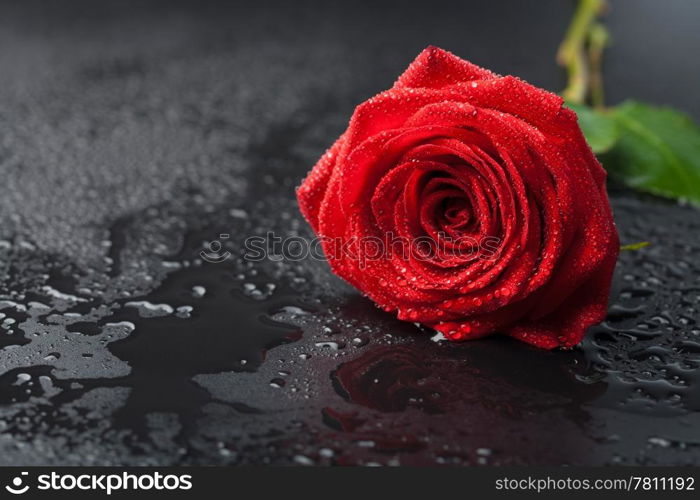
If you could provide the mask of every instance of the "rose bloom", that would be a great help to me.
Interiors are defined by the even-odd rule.
[[[606,174],[585,141],[573,111],[565,107],[560,97],[510,76],[502,77],[432,46],[422,52],[390,89],[358,105],[345,132],[316,164],[296,192],[302,212],[320,238],[331,269],[388,312],[395,313],[399,319],[427,325],[452,340],[472,339],[499,332],[547,349],[572,346],[580,342],[589,326],[604,320],[619,243],[605,187]]]

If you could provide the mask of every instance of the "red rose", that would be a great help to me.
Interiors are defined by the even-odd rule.
[[[579,343],[588,327],[604,319],[619,242],[605,188],[605,173],[585,142],[574,112],[562,106],[562,98],[510,76],[501,77],[433,46],[423,51],[390,89],[357,106],[347,129],[315,166],[296,192],[301,210],[319,237],[333,271],[400,319],[428,325],[453,340],[473,339],[498,331],[543,348],[569,347]]]

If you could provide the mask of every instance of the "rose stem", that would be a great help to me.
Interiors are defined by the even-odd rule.
[[[587,64],[585,47],[590,27],[606,5],[605,0],[580,0],[569,27],[557,53],[557,60],[560,65],[566,68],[568,79],[567,87],[562,91],[562,95],[566,100],[575,104],[584,104],[589,88],[589,69]]]
[[[604,106],[604,93],[602,69],[602,62],[604,49],[609,42],[609,34],[605,27],[600,23],[595,23],[590,26],[588,40],[588,57],[590,65],[590,92],[591,104],[597,109],[602,109]]]

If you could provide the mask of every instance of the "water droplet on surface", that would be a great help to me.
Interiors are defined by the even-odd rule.
[[[269,385],[274,388],[283,388],[286,384],[285,380],[281,378],[275,378],[270,381]]]

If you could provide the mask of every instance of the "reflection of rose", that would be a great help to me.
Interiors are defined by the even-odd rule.
[[[582,430],[590,429],[591,418],[589,408],[608,388],[604,382],[582,383],[576,378],[583,364],[583,354],[574,352],[564,356],[501,339],[487,339],[482,342],[463,344],[435,344],[424,338],[411,336],[399,344],[372,343],[357,351],[357,357],[338,366],[331,378],[336,392],[346,401],[323,408],[323,421],[333,431],[332,440],[348,444],[336,458],[338,464],[354,465],[377,459],[377,452],[401,453],[401,465],[423,465],[430,457],[439,456],[440,461],[470,463],[474,461],[476,448],[485,447],[494,450],[494,463],[565,463],[585,457],[591,439]],[[369,440],[374,445],[369,449],[350,444]],[[414,452],[427,448],[426,452],[405,454],[404,451]],[[554,424],[558,432],[550,432]]]
[[[439,388],[434,379],[430,379],[432,370],[422,362],[412,349],[404,347],[386,347],[372,350],[356,360],[343,364],[333,375],[336,387],[348,400],[366,407],[387,412],[402,411],[411,406],[417,406],[429,413],[441,413],[442,396],[439,391],[444,388]]]
[[[605,190],[605,174],[586,144],[572,111],[563,107],[561,98],[512,77],[501,77],[434,47],[421,53],[391,89],[358,106],[345,133],[319,161],[297,191],[301,210],[316,232],[323,237],[323,247],[332,269],[384,308],[402,319],[431,326],[454,340],[473,338],[500,331],[543,348],[578,344],[588,326],[604,319],[612,272],[618,252],[618,240]],[[394,252],[391,241],[398,237],[416,247],[408,251]],[[376,258],[376,247],[356,242],[384,241],[382,258]],[[350,242],[349,251],[338,251],[337,241]],[[433,246],[441,251],[426,252],[426,242]],[[483,246],[493,250],[484,256]]]
[[[398,345],[383,345],[366,348],[360,356],[342,364],[332,374],[333,386],[345,400],[370,409],[385,412],[400,412],[409,408],[415,408],[431,414],[471,415],[470,419],[488,412],[511,418],[519,418],[534,411],[539,412],[552,408],[570,410],[573,419],[582,418],[581,407],[602,394],[606,384],[582,384],[577,380],[574,368],[581,365],[572,358],[556,356],[546,352],[529,350],[530,356],[523,356],[524,346],[490,341],[468,348],[427,345],[421,342]],[[337,415],[335,420],[343,420],[343,429],[359,426],[359,415],[355,415],[351,426]]]

